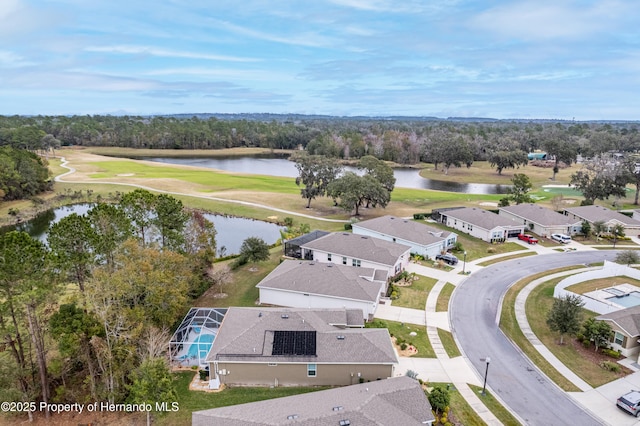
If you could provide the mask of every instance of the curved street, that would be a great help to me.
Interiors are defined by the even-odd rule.
[[[615,251],[586,251],[581,252],[540,255],[498,263],[475,273],[459,284],[453,294],[449,311],[452,330],[460,347],[480,377],[484,377],[486,365],[483,359],[490,357],[487,384],[505,403],[512,410],[527,424],[536,425],[565,424],[600,425],[600,421],[590,414],[537,369],[503,333],[497,325],[501,299],[511,285],[522,278],[544,271],[571,265],[586,264],[614,259]]]

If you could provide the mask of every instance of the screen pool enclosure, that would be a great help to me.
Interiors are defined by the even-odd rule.
[[[169,349],[172,365],[183,366],[202,366],[206,365],[206,358],[212,346],[223,318],[227,311],[227,308],[191,308],[173,335],[169,344]]]

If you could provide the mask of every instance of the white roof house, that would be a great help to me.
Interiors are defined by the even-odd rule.
[[[300,246],[303,254],[303,258],[319,262],[378,269],[387,271],[387,278],[394,276],[403,270],[409,261],[410,255],[410,246],[396,243],[378,238],[344,232],[337,232],[322,237]]]
[[[457,240],[457,234],[451,232],[426,225],[412,220],[411,220],[388,215],[352,224],[353,233],[359,235],[365,235],[390,241],[409,246],[411,247],[410,252],[422,255],[426,258],[432,258],[454,246]]]
[[[507,238],[514,237],[524,232],[525,225],[513,219],[493,213],[484,209],[475,208],[462,208],[440,212],[441,218],[447,226],[481,239],[488,242],[505,241]]]
[[[573,235],[581,231],[581,221],[573,219],[549,209],[532,203],[521,204],[499,208],[499,215],[516,220],[526,226],[526,232],[531,231],[543,237],[549,237],[555,233]]]
[[[293,423],[306,426],[325,425],[409,425],[432,425],[435,420],[428,400],[418,381],[404,376],[286,397],[201,411],[192,412],[192,426],[254,426],[258,424],[272,426]]]
[[[607,228],[607,232],[612,232],[617,225],[624,227],[625,233],[630,233],[637,234],[640,230],[640,220],[628,216],[605,207],[594,205],[589,206],[580,206],[565,209],[564,214],[572,219],[589,222],[592,225],[597,222],[603,222]]]
[[[313,262],[294,260],[285,260],[255,286],[259,289],[261,304],[301,308],[345,308],[362,310],[363,318],[368,319],[372,318],[377,308],[381,296],[383,296],[386,288],[386,271],[362,267],[358,268],[330,263]]]

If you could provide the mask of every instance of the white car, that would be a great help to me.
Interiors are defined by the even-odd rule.
[[[561,243],[566,244],[571,242],[572,240],[570,236],[563,234],[552,234],[551,237],[554,240]]]

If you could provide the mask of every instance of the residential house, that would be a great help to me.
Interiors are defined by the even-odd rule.
[[[362,313],[351,309],[310,309],[229,307],[206,360],[209,365],[210,376],[210,388],[218,388],[222,384],[236,386],[340,386],[393,377],[398,361],[388,330],[384,328],[365,328]]]
[[[499,208],[499,215],[504,217],[513,219],[526,226],[526,232],[531,231],[542,237],[549,237],[555,233],[573,235],[581,231],[581,221],[573,219],[549,209],[532,203],[515,205]]]
[[[611,347],[615,350],[619,350],[625,357],[637,357],[640,353],[640,305],[639,305],[597,316],[595,320],[605,321],[609,323],[613,331],[610,341]]]
[[[618,212],[601,206],[593,205],[588,206],[581,206],[564,209],[564,214],[573,220],[589,222],[593,230],[593,225],[597,222],[603,222],[607,233],[613,233],[614,228],[618,225],[623,226],[625,234],[633,234],[637,235],[640,230],[640,221]]]
[[[524,233],[525,226],[521,221],[517,222],[514,219],[505,217],[483,209],[482,208],[461,208],[439,212],[439,216],[441,221],[450,227],[488,242],[504,242],[507,238],[516,237],[520,234]]]
[[[303,425],[362,425],[366,426],[391,425],[432,425],[435,420],[431,406],[419,382],[406,376],[393,378],[269,400],[192,412],[192,426],[252,426],[259,425],[274,426],[291,423]]]
[[[380,298],[386,292],[387,278],[387,270],[362,267],[358,268],[330,263],[325,263],[291,260],[285,260],[256,285],[259,290],[261,304],[265,304],[298,308],[341,308],[358,309],[363,315],[363,319],[372,319],[377,308]]]
[[[441,253],[445,252],[454,246],[457,240],[457,234],[421,223],[411,220],[400,218],[393,216],[388,215],[352,224],[353,233],[359,235],[364,235],[382,239],[409,246],[411,254],[418,254],[428,258],[432,258]]]
[[[330,263],[378,269],[387,271],[387,278],[391,278],[401,272],[409,262],[410,256],[410,246],[373,237],[345,232],[337,232],[319,238],[300,246],[304,258],[324,263]]]
[[[288,257],[297,258],[299,259],[302,258],[302,253],[301,246],[314,240],[329,234],[329,232],[320,230],[315,230],[310,232],[294,238],[287,240],[283,241],[284,249],[284,255]]]

